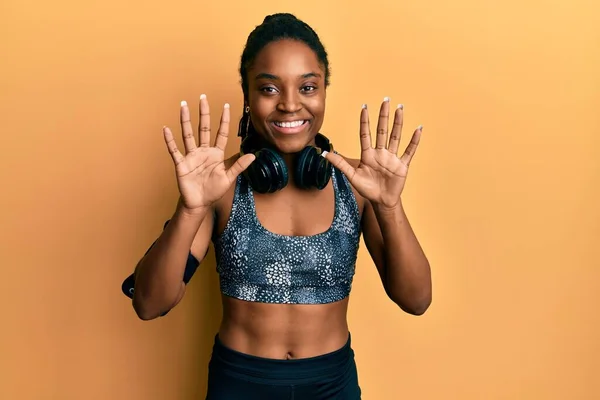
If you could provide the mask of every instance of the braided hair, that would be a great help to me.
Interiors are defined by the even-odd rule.
[[[286,13],[278,13],[266,16],[261,25],[257,26],[249,35],[241,57],[239,72],[240,72],[242,89],[245,103],[247,103],[249,88],[247,72],[251,67],[256,57],[262,49],[270,43],[284,39],[289,39],[302,42],[312,49],[325,70],[325,86],[329,86],[330,70],[328,55],[317,33],[307,24],[292,14]],[[244,112],[240,121],[238,135],[244,138],[246,134],[251,135],[256,132],[250,120],[249,113]]]

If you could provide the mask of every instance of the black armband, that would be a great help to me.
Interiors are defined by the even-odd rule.
[[[187,258],[185,269],[183,277],[183,282],[187,285],[192,278],[198,267],[200,263],[196,258],[190,251]],[[123,281],[122,286],[122,292],[128,297],[132,299],[133,298],[135,283],[135,273],[132,273]],[[154,245],[157,242],[155,241],[147,250],[144,255],[146,255]],[[167,220],[163,227],[163,231],[170,221],[171,220]]]

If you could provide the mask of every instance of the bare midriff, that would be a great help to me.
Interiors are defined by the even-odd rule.
[[[348,298],[333,303],[308,305],[302,304],[270,304],[244,301],[223,295],[223,318],[219,331],[219,339],[225,346],[233,350],[258,357],[274,359],[297,359],[314,357],[335,351],[343,347],[347,342],[349,333],[347,319]]]

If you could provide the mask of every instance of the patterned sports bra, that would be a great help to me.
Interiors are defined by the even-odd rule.
[[[253,193],[246,179],[241,174],[237,179],[230,217],[224,230],[220,235],[212,234],[214,244],[221,291],[225,295],[246,301],[287,304],[320,304],[334,302],[349,296],[353,280],[361,232],[359,212],[355,196],[346,177],[337,169],[331,166],[335,203],[334,219],[327,231],[311,236],[288,236],[273,233],[264,228],[257,218]]]

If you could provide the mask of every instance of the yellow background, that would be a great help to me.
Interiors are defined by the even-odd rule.
[[[1,219],[0,242],[0,398],[8,400],[203,399],[206,366],[221,312],[213,252],[198,270],[182,303],[165,318],[149,322],[139,322],[119,286],[174,210],[177,194],[172,164],[160,133],[164,123],[177,128],[179,101],[187,100],[196,114],[198,95],[206,93],[214,110],[230,101],[237,122],[242,102],[237,67],[246,36],[269,12],[290,11],[309,22],[320,34],[330,54],[333,72],[324,131],[344,155],[359,156],[359,105],[367,102],[374,110],[385,95],[405,104],[406,132],[423,123],[424,133],[404,195],[407,212],[432,264],[435,300],[424,317],[406,316],[386,298],[366,249],[361,248],[349,315],[364,399],[489,400],[501,399],[591,400],[600,398],[600,267],[600,112],[600,8],[595,1],[439,1],[209,1],[53,1],[3,0],[0,4]],[[232,134],[227,154],[235,153],[239,139]]]

